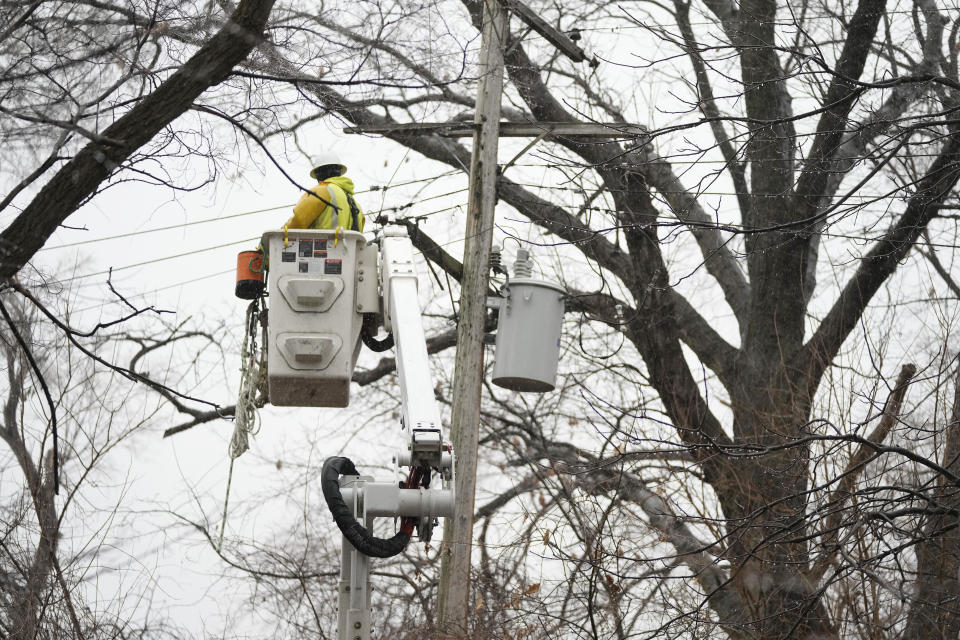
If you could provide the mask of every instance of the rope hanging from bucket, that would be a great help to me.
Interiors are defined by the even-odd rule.
[[[253,300],[247,308],[245,326],[245,333],[241,351],[241,383],[235,410],[234,430],[228,448],[230,464],[223,510],[223,516],[218,544],[218,552],[222,549],[234,464],[235,460],[249,449],[249,436],[259,433],[260,423],[258,411],[266,402],[266,351],[259,347],[257,340],[257,327],[260,316],[260,297]]]

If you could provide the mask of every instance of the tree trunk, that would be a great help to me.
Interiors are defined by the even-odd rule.
[[[736,479],[730,485],[732,493],[740,498],[739,515],[728,514],[727,532],[730,542],[725,553],[732,565],[730,588],[734,589],[748,608],[740,624],[744,635],[751,638],[829,638],[837,637],[823,606],[804,575],[810,559],[808,546],[805,540],[808,480],[809,446],[788,446],[791,441],[803,435],[802,428],[808,421],[809,403],[795,394],[784,369],[780,367],[773,377],[765,378],[744,373],[745,384],[734,401],[734,427],[738,443],[746,445],[744,455],[767,446],[775,449],[738,460]]]

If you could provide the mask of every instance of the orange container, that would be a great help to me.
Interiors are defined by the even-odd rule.
[[[259,251],[243,251],[237,255],[237,271],[235,293],[236,297],[248,300],[256,299],[263,291],[265,286],[264,281],[263,254]]]

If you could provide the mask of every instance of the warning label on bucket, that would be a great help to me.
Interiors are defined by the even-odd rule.
[[[342,259],[325,259],[324,274],[342,274]]]

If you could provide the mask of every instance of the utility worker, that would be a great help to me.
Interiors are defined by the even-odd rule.
[[[315,160],[310,176],[319,183],[302,196],[293,210],[293,216],[284,224],[284,229],[322,229],[363,231],[365,222],[364,214],[353,198],[354,185],[351,179],[345,176],[346,168],[334,154],[323,154]]]
[[[293,215],[283,226],[285,239],[287,229],[324,229],[335,230],[334,247],[337,243],[342,229],[363,232],[365,222],[364,214],[353,197],[354,187],[352,180],[344,175],[346,168],[334,154],[323,154],[316,159],[309,175],[319,182],[300,198],[293,210]],[[263,272],[269,264],[269,256],[266,248],[261,243],[254,252],[241,252],[238,258],[237,283],[235,293],[241,299],[254,299],[262,293],[264,286]]]

